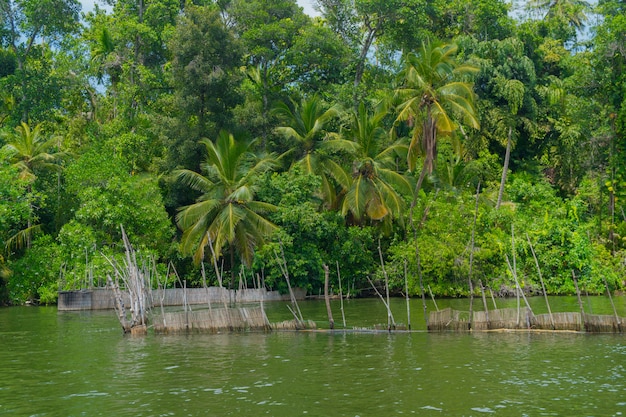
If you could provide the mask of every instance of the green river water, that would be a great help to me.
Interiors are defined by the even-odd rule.
[[[17,307],[0,309],[0,415],[15,416],[386,416],[403,415],[436,416],[626,416],[626,335],[514,332],[457,334],[445,333],[290,332],[132,337],[123,335],[113,312],[59,312],[53,307]],[[344,307],[348,327],[386,323],[386,312],[380,300],[350,300]],[[324,326],[326,313],[323,301],[301,302],[302,314]],[[585,299],[585,307],[597,314],[612,314],[612,308],[606,298]],[[559,311],[579,311],[574,297],[551,298],[552,309]],[[265,306],[272,322],[290,318],[283,302]],[[420,300],[411,300],[411,319],[414,329],[424,329]],[[406,304],[397,298],[392,302],[396,322],[406,322]],[[467,300],[440,300],[439,307],[467,308]],[[543,297],[531,299],[537,314],[545,311]],[[626,317],[626,298],[615,299],[619,314]],[[334,320],[341,326],[342,319],[338,301],[333,301]],[[514,306],[516,300],[498,301],[498,307]]]

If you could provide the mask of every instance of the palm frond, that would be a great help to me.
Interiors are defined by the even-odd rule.
[[[177,181],[181,181],[184,185],[188,186],[197,191],[206,192],[211,189],[214,184],[211,180],[200,174],[194,171],[186,169],[182,169],[173,172],[174,177]]]
[[[214,199],[210,199],[202,201],[181,208],[176,216],[176,222],[182,230],[185,230],[193,225],[197,224],[201,218],[212,218],[221,204],[220,200]]]
[[[28,245],[32,240],[35,235],[41,232],[41,225],[37,224],[26,228],[19,231],[11,237],[7,239],[5,246],[8,252],[14,249],[20,249],[28,246]]]

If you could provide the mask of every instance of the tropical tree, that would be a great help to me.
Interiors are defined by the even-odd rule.
[[[231,269],[234,265],[235,250],[239,255],[240,260],[249,267],[253,258],[255,248],[263,244],[265,240],[277,227],[263,215],[274,210],[275,206],[255,199],[257,188],[255,178],[275,166],[275,159],[273,155],[263,158],[257,158],[250,152],[255,142],[236,138],[230,133],[222,131],[215,142],[207,139],[200,140],[206,151],[206,160],[201,166],[202,174],[189,170],[180,170],[176,172],[177,178],[192,189],[201,193],[195,203],[180,208],[176,218],[177,224],[182,231],[181,246],[184,254],[193,254],[194,262],[199,263],[204,259],[207,247],[212,247],[216,259],[221,256],[225,247],[230,249]]]
[[[459,128],[459,120],[476,129],[479,125],[474,106],[473,84],[469,82],[468,77],[478,72],[478,68],[467,63],[460,63],[456,61],[457,44],[437,44],[430,42],[424,42],[418,51],[408,53],[403,56],[404,67],[401,73],[403,85],[395,91],[399,99],[397,122],[404,121],[414,127],[409,147],[408,160],[410,169],[414,169],[419,155],[423,152],[424,158],[423,167],[417,187],[419,188],[426,173],[432,173],[436,159],[438,135],[448,135]]]
[[[43,128],[42,124],[38,124],[32,129],[27,123],[23,122],[15,128],[14,132],[1,134],[6,143],[3,148],[9,155],[9,162],[19,170],[21,179],[32,181],[36,178],[35,170],[56,169],[60,167],[55,163],[64,154],[53,149],[58,143],[58,138],[54,136],[46,137],[43,133]]]
[[[222,21],[217,5],[197,6],[188,3],[183,14],[178,17],[176,28],[172,30],[168,42],[171,58],[169,69],[174,94],[164,100],[165,116],[156,121],[167,135],[168,164],[172,169],[183,167],[190,170],[199,165],[202,158],[202,150],[197,141],[204,137],[216,137],[221,130],[232,127],[232,110],[241,100],[239,85],[241,76],[242,51],[240,42]]]
[[[53,63],[50,54],[54,50],[47,45],[58,46],[65,35],[75,33],[79,27],[79,19],[80,3],[76,0],[5,0],[0,3],[0,38],[2,42],[13,55],[16,66],[14,76],[9,81],[9,86],[2,86],[14,89],[15,101],[14,110],[19,111],[21,120],[25,122],[39,115],[34,111],[37,107],[42,111],[49,111],[52,107],[50,102],[58,94],[60,89],[58,85],[54,85],[58,80],[54,79],[51,67]]]
[[[397,141],[389,145],[389,135],[382,123],[387,113],[386,109],[379,109],[373,114],[368,111],[362,102],[357,111],[350,112],[348,125],[341,132],[342,139],[330,143],[341,148],[349,155],[351,164],[348,168],[350,181],[345,189],[341,208],[343,216],[350,214],[356,222],[360,222],[366,218],[377,221],[397,219],[401,220],[404,203],[403,195],[411,195],[411,186],[408,180],[396,170],[398,156],[406,156],[407,147],[405,143]]]
[[[536,112],[537,106],[534,95],[537,78],[533,62],[524,52],[524,44],[518,38],[507,38],[502,40],[495,40],[480,42],[471,40],[465,44],[465,53],[472,55],[480,70],[476,78],[476,92],[480,96],[481,130],[480,135],[496,153],[500,153],[504,147],[504,157],[502,173],[496,207],[499,208],[502,202],[503,194],[512,153],[518,146],[528,152],[535,147],[526,145],[535,142],[537,134]]]
[[[3,132],[2,137],[6,143],[2,149],[7,153],[9,163],[19,171],[19,178],[27,182],[27,194],[32,197],[33,192],[33,183],[37,177],[35,172],[46,170],[57,170],[61,168],[56,162],[66,154],[55,149],[59,139],[54,136],[47,137],[43,133],[42,123],[37,125],[32,129],[23,121],[12,133]],[[27,228],[17,233],[10,241],[18,246],[30,246],[31,235],[38,230],[39,225],[33,225],[35,208],[32,198],[30,208]]]
[[[581,0],[532,0],[528,6],[535,9],[544,14],[543,19],[552,24],[553,31],[565,42],[571,37],[575,36],[575,31],[582,31],[588,19],[587,14],[591,9],[591,5],[587,1]],[[567,27],[571,28],[568,31]]]
[[[315,95],[298,103],[292,102],[292,107],[282,101],[274,107],[274,114],[281,120],[281,125],[275,131],[289,140],[287,153],[293,158],[295,165],[300,165],[305,174],[321,175],[322,180],[322,193],[327,203],[332,207],[336,201],[336,191],[331,176],[341,184],[346,185],[349,180],[341,166],[332,159],[332,155],[330,135],[325,129],[331,119],[339,115],[339,106],[326,107],[320,98]]]

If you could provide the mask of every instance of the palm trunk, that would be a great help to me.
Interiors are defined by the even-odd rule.
[[[235,276],[234,275],[234,262],[235,258],[234,253],[234,249],[232,245],[231,245],[229,249],[230,249],[230,273],[231,277],[230,281],[230,285],[229,289],[234,289]]]

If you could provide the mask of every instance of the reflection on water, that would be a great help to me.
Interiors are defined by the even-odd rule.
[[[424,416],[479,416],[484,415],[545,416],[568,415],[607,416],[626,415],[626,336],[513,332],[460,334],[397,333],[314,333],[300,332],[171,336],[124,337],[112,312],[59,313],[53,308],[0,308],[0,415],[77,416],[188,416],[265,416],[382,416],[408,414]],[[357,300],[345,305],[348,324],[362,326],[387,320],[384,308],[371,300]],[[324,302],[303,303],[303,314],[323,324],[325,312]],[[284,305],[273,305],[268,313],[275,318],[283,314]],[[419,324],[420,305],[414,302],[412,321]],[[394,301],[397,312],[407,312],[403,303]]]

